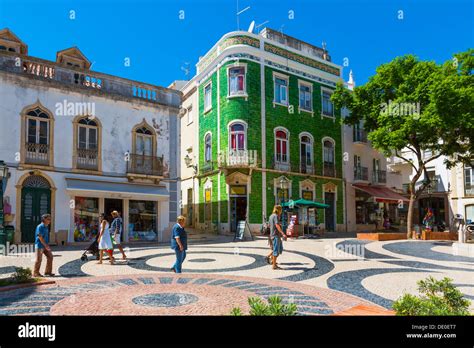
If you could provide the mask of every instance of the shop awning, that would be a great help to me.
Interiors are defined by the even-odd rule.
[[[376,202],[391,203],[397,203],[401,200],[405,202],[409,202],[409,199],[394,191],[386,187],[380,186],[374,186],[359,184],[353,184],[352,186],[355,188],[365,192],[374,197]]]
[[[111,197],[137,199],[139,198],[151,200],[151,199],[158,200],[162,200],[169,197],[169,193],[166,187],[153,185],[139,184],[120,182],[93,180],[89,180],[70,178],[66,178],[67,191],[80,195],[88,195],[94,197]]]

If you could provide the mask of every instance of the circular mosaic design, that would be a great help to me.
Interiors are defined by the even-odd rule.
[[[210,258],[197,258],[195,259],[190,259],[189,262],[204,263],[210,262],[214,262],[218,260]]]
[[[181,306],[196,302],[198,301],[198,297],[190,294],[180,293],[181,294],[171,293],[155,293],[136,297],[132,299],[132,302],[138,305],[146,306],[159,307],[174,307]]]
[[[262,247],[230,246],[206,246],[205,249],[192,248],[188,249],[183,266],[183,272],[187,274],[192,273],[217,273],[255,270],[261,267],[269,267],[265,258],[270,248]],[[282,275],[277,279],[289,281],[301,281],[319,277],[333,270],[335,265],[329,260],[314,254],[292,250],[285,250],[282,258],[281,265],[285,270],[292,271],[292,275]],[[168,272],[175,261],[175,253],[169,252],[161,252],[135,258],[131,257],[127,266],[139,271]],[[64,264],[59,268],[58,273],[63,277],[82,277],[90,275],[82,267],[86,264],[78,259]]]
[[[230,315],[233,308],[238,307],[245,313],[249,313],[248,297],[259,297],[266,301],[270,296],[279,296],[283,303],[294,303],[297,307],[297,315],[330,315],[361,305],[372,305],[371,303],[356,297],[331,290],[296,283],[259,278],[206,274],[182,275],[166,273],[120,276],[84,277],[73,279],[58,280],[56,284],[5,291],[0,299],[0,315],[155,315]]]

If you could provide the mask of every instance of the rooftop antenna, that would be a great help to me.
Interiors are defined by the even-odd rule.
[[[236,1],[237,3],[237,11],[236,15],[237,19],[237,28],[238,32],[240,29],[240,25],[239,18],[240,14],[241,14],[246,11],[250,9],[250,6],[248,6],[242,10],[239,10],[239,4],[238,0]]]
[[[283,28],[285,25],[284,24],[282,25],[281,26],[279,30],[282,35],[284,35]]]
[[[267,19],[266,21],[265,21],[262,23],[256,26],[255,25],[255,30],[256,28],[258,33],[259,32],[259,28],[269,22]]]
[[[250,33],[253,33],[253,31],[255,27],[255,21],[253,20],[250,25],[248,29],[249,34]]]

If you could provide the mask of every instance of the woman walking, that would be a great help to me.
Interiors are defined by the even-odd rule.
[[[280,269],[277,264],[277,257],[283,252],[283,248],[282,239],[286,241],[286,236],[282,230],[279,220],[282,212],[282,207],[279,205],[275,205],[273,209],[272,213],[269,218],[270,229],[269,242],[270,247],[272,250],[270,254],[266,258],[269,264],[271,259],[272,268],[275,270]]]
[[[99,235],[98,247],[100,251],[100,258],[98,264],[102,264],[104,250],[109,254],[110,263],[114,265],[113,249],[113,245],[111,239],[109,228],[109,224],[106,218],[104,213],[101,213],[99,219],[100,224]]]

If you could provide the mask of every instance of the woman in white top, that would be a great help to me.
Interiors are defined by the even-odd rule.
[[[100,226],[99,234],[98,247],[100,251],[100,258],[98,264],[102,264],[104,250],[109,254],[110,264],[114,264],[113,250],[113,246],[109,230],[109,224],[106,218],[105,219],[105,214],[101,213],[99,218]]]

